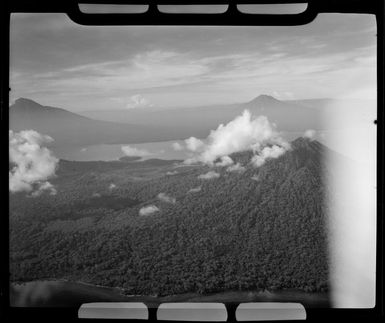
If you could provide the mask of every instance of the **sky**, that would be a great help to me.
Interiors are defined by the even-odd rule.
[[[10,70],[11,102],[20,97],[30,98],[44,105],[59,107],[72,111],[151,108],[156,109],[235,103],[249,101],[261,94],[268,94],[283,100],[317,98],[345,98],[376,99],[376,23],[373,15],[320,14],[312,23],[302,26],[212,27],[167,27],[111,26],[107,27],[81,26],[74,23],[64,14],[26,14],[18,13],[11,16]]]

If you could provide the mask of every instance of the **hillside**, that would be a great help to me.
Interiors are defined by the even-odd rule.
[[[225,167],[191,166],[179,167],[172,162],[162,164],[151,162],[115,162],[108,167],[109,162],[99,162],[98,167],[73,167],[83,162],[60,162],[58,177],[52,180],[58,191],[57,195],[32,198],[17,193],[10,197],[11,208],[10,221],[11,255],[11,281],[26,281],[50,278],[61,278],[95,284],[124,288],[127,294],[166,295],[194,292],[203,294],[231,290],[280,290],[290,288],[308,292],[325,291],[328,287],[328,272],[325,192],[326,188],[323,180],[322,163],[326,148],[318,142],[300,138],[292,142],[292,150],[258,168],[244,162],[250,158],[250,152],[237,153],[231,156],[236,162],[243,162],[246,169],[242,172],[227,172]],[[210,170],[215,171],[221,176],[208,180],[197,178]],[[142,208],[155,206],[158,211],[147,215],[139,215]]]

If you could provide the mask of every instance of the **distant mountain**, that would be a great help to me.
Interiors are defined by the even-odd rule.
[[[322,130],[326,130],[330,126],[329,121],[337,112],[340,116],[353,111],[359,111],[363,108],[375,106],[376,102],[372,100],[320,98],[316,99],[292,100],[279,100],[269,95],[262,94],[247,102],[236,104],[226,104],[185,108],[143,109],[117,110],[95,111],[85,111],[81,113],[86,116],[101,120],[115,121],[147,125],[155,125],[173,128],[178,124],[181,129],[174,130],[181,137],[186,137],[193,136],[201,138],[207,137],[211,129],[216,129],[219,124],[228,122],[238,115],[242,113],[243,110],[248,109],[256,116],[264,115],[268,117],[271,122],[275,122],[279,131],[283,131],[289,140],[293,140],[307,129]]]
[[[278,130],[282,131],[299,133],[297,132],[302,132],[308,129],[322,129],[321,111],[317,109],[311,109],[302,104],[288,101],[281,101],[271,96],[265,95],[261,95],[249,102],[241,105],[241,109],[248,109],[255,115],[266,115],[270,121],[277,124]]]
[[[228,172],[225,167],[189,166],[177,168],[171,164],[166,165],[144,164],[142,168],[132,166],[142,162],[114,162],[112,168],[88,163],[88,167],[76,167],[80,162],[65,163],[67,171],[51,181],[57,187],[57,195],[32,198],[11,196],[10,236],[11,242],[11,281],[39,280],[46,278],[66,279],[123,288],[127,294],[146,295],[171,295],[185,293],[197,293],[204,294],[225,291],[297,289],[308,292],[321,292],[327,290],[329,267],[327,249],[328,234],[325,195],[327,189],[323,171],[326,148],[316,141],[300,138],[291,143],[292,149],[276,159],[271,159],[257,169],[250,164],[251,151],[231,155],[236,162],[241,162],[246,169],[242,172]],[[212,170],[221,176],[208,180],[198,179],[200,175]],[[143,216],[139,211],[150,206],[154,213]],[[111,182],[117,186],[112,190],[107,189]],[[171,198],[160,200],[159,193]],[[97,192],[99,200],[93,204]]]
[[[261,95],[253,100],[244,104],[210,106],[206,107],[160,110],[135,109],[120,111],[88,112],[86,117],[60,108],[43,106],[32,100],[24,98],[17,99],[14,104],[10,106],[10,129],[16,131],[32,129],[44,134],[49,135],[54,139],[53,148],[56,152],[63,148],[84,146],[98,144],[122,144],[154,142],[183,139],[193,136],[200,138],[206,138],[211,130],[217,128],[220,123],[227,123],[242,113],[243,110],[248,109],[256,116],[263,115],[267,116],[271,122],[275,122],[280,131],[296,133],[286,136],[290,139],[309,128],[318,129],[319,125],[317,109],[310,109],[295,103],[280,101],[271,96]]]
[[[318,109],[311,109],[297,102],[281,101],[271,96],[265,95],[261,95],[246,103],[185,108],[177,109],[165,109],[161,110],[143,109],[119,110],[105,111],[84,111],[83,115],[102,120],[126,122],[131,122],[139,124],[147,124],[171,127],[179,124],[186,134],[202,138],[207,136],[211,129],[216,129],[219,124],[228,122],[238,115],[242,113],[243,110],[248,109],[256,116],[263,115],[267,116],[271,122],[275,122],[281,131],[300,133],[310,128],[315,129],[321,129]],[[290,139],[294,139],[293,135]]]
[[[70,112],[64,109],[46,106],[43,106],[32,100],[21,98],[16,100],[14,104],[10,106],[9,114],[10,122],[10,129],[16,131],[32,129],[44,134],[49,135],[55,140],[54,146],[80,146],[96,144],[105,144],[120,143],[124,144],[157,141],[164,141],[174,139],[175,135],[174,132],[156,125],[148,125],[126,124],[96,120]]]
[[[193,136],[199,138],[206,138],[212,130],[217,128],[220,123],[227,123],[247,109],[255,116],[267,116],[270,122],[274,122],[287,139],[292,140],[308,129],[323,130],[328,126],[325,122],[325,117],[329,118],[334,115],[334,111],[338,108],[340,114],[351,113],[353,107],[358,111],[363,106],[368,106],[376,103],[368,100],[344,100],[318,99],[283,101],[268,95],[261,95],[248,102],[236,104],[166,109],[154,109],[150,108],[122,110],[86,111],[81,115],[59,108],[43,106],[31,100],[23,98],[18,99],[10,108],[10,129],[18,131],[28,129],[33,129],[54,138],[53,148],[59,150],[64,147],[67,152],[69,147],[74,147],[98,144],[122,144],[154,142],[183,139]]]
[[[260,95],[249,102],[246,104],[255,105],[265,105],[267,106],[272,105],[279,104],[282,102],[270,95],[262,94]]]
[[[87,118],[68,111],[64,109],[51,107],[47,106],[43,106],[32,100],[25,98],[18,98],[15,102],[10,108],[10,112],[12,117],[21,118],[25,119],[26,121],[30,120],[50,118],[63,118],[63,122],[77,120],[90,120]],[[17,119],[16,120],[12,120],[12,124],[19,121],[21,120]]]

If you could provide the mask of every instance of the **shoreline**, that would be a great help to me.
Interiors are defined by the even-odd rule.
[[[9,283],[16,287],[27,288],[31,285],[35,284],[56,283],[70,285],[66,287],[76,287],[76,285],[92,288],[96,292],[97,290],[106,292],[111,294],[111,299],[114,296],[130,299],[131,298],[141,298],[143,302],[156,303],[171,301],[178,299],[183,302],[197,302],[201,301],[205,302],[218,301],[225,303],[238,302],[249,302],[260,298],[266,301],[279,301],[281,300],[295,302],[303,299],[307,303],[330,303],[330,292],[307,292],[295,289],[284,289],[271,291],[266,289],[262,290],[230,290],[215,292],[207,294],[199,294],[195,292],[190,292],[179,294],[174,294],[162,296],[135,294],[123,294],[126,290],[121,287],[113,287],[94,284],[81,281],[75,281],[64,279],[57,279],[49,278],[42,280],[36,280],[25,282],[15,281]],[[61,293],[59,285],[56,292]]]

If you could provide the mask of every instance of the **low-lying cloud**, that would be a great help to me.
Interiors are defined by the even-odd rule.
[[[210,171],[204,174],[199,175],[198,178],[199,179],[207,180],[212,179],[219,178],[220,176],[220,174],[214,171]]]
[[[174,142],[173,144],[172,142],[172,148],[176,151],[180,151],[184,149],[184,147],[179,143],[178,142]]]
[[[228,156],[225,156],[221,157],[219,162],[215,163],[215,166],[223,167],[228,166],[233,164],[235,162]]]
[[[161,201],[165,202],[166,203],[174,204],[176,203],[176,199],[173,197],[166,195],[168,194],[163,193],[159,193],[157,196],[157,198]]]
[[[236,163],[236,164],[230,166],[225,170],[228,172],[244,172],[246,170],[245,167],[243,167],[240,163]]]
[[[142,207],[139,211],[139,215],[142,216],[146,216],[151,215],[161,210],[156,206],[154,205],[150,205],[148,206]]]
[[[166,174],[167,175],[171,176],[174,175],[178,174],[178,171],[167,171]]]
[[[259,167],[263,165],[268,159],[277,158],[284,154],[287,150],[288,148],[282,146],[274,145],[273,146],[269,146],[265,147],[257,154],[253,156],[251,161],[254,166]]]
[[[202,188],[203,187],[199,186],[198,187],[190,189],[188,192],[189,193],[193,193],[200,192]]]
[[[305,131],[303,135],[304,138],[307,138],[311,140],[314,140],[316,135],[316,131],[312,129],[309,129]]]
[[[46,192],[50,195],[55,195],[57,194],[57,190],[56,189],[52,184],[47,181],[39,185],[36,190],[31,193],[32,198],[33,197],[35,197],[39,196],[45,192]]]
[[[191,137],[185,140],[186,148],[191,151],[194,152],[196,152],[202,149],[205,145],[203,141],[194,137]]]
[[[283,152],[289,149],[290,145],[280,134],[276,129],[275,125],[268,120],[266,116],[253,117],[249,111],[245,110],[242,114],[236,117],[231,121],[226,124],[220,124],[216,130],[212,130],[207,138],[203,140],[192,137],[185,140],[186,149],[194,153],[192,157],[187,159],[184,163],[190,164],[199,162],[213,166],[227,166],[233,163],[232,159],[228,156],[234,153],[252,150],[257,157],[255,157],[254,165],[263,164],[266,159],[271,158],[276,158]]]
[[[128,145],[120,147],[122,151],[126,156],[133,157],[145,157],[153,155],[148,151],[144,149],[140,149],[135,147],[132,147]]]
[[[47,180],[55,175],[59,160],[53,154],[45,145],[54,141],[51,137],[41,134],[33,130],[26,130],[18,132],[14,132],[10,129],[9,134],[9,160],[10,164],[9,177],[9,188],[11,192],[22,192],[20,191],[32,192],[31,196],[37,196],[46,191],[52,195],[56,194],[56,189]]]

